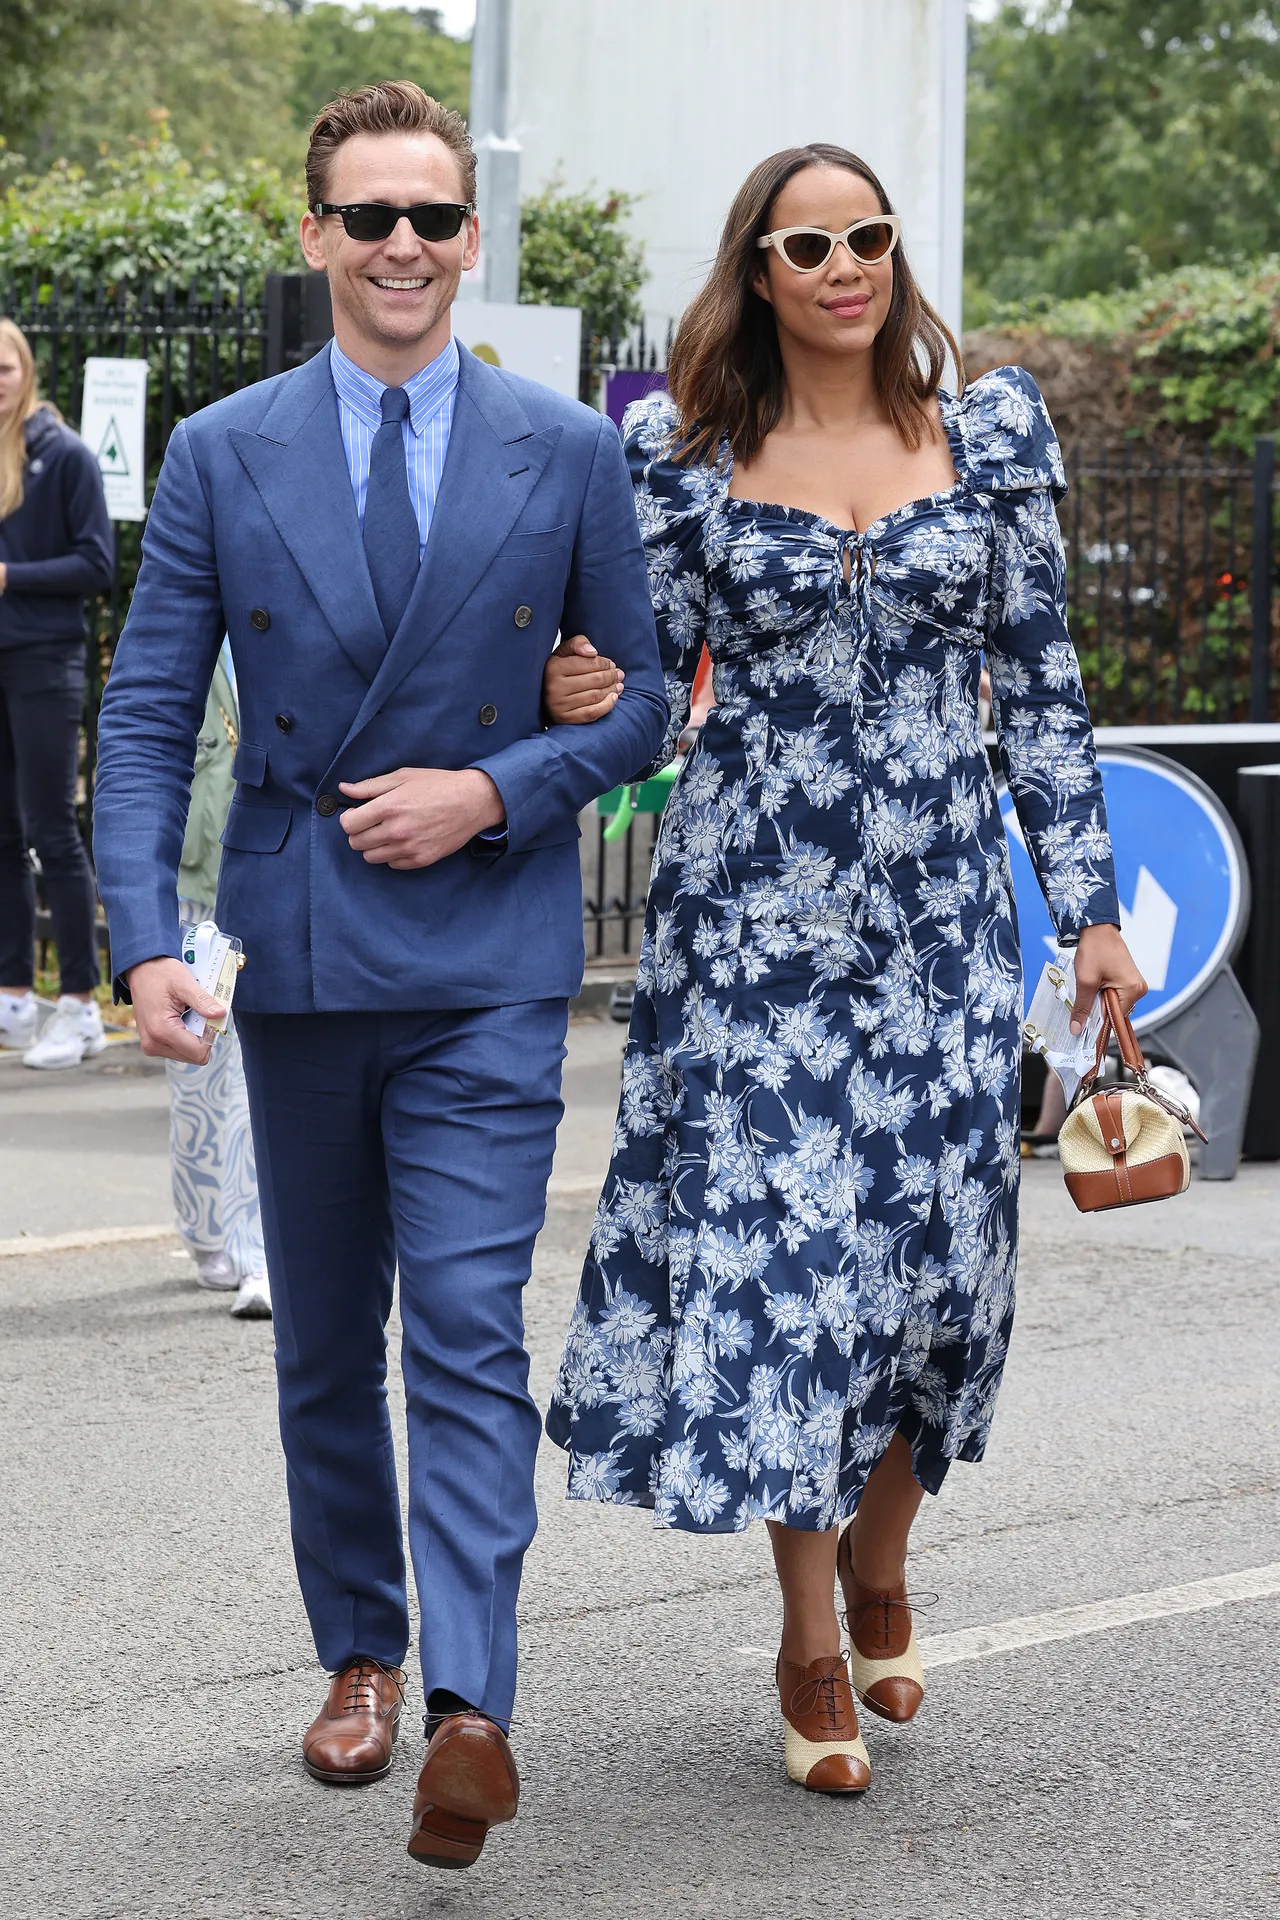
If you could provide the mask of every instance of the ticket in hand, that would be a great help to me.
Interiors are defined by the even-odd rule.
[[[1070,1031],[1071,1009],[1077,994],[1072,951],[1060,949],[1054,960],[1045,965],[1022,1030],[1026,1050],[1043,1056],[1062,1082],[1068,1105],[1072,1103],[1086,1072],[1093,1068],[1104,1013],[1100,997],[1096,1000],[1080,1036]]]
[[[239,941],[220,932],[214,922],[206,921],[182,929],[181,958],[202,990],[230,1011],[238,972],[244,965],[245,957]],[[183,1017],[183,1025],[199,1039],[225,1032],[226,1015],[219,1021],[207,1020],[192,1008]]]

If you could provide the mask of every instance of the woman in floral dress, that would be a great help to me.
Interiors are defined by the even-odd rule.
[[[951,1461],[982,1458],[1010,1337],[1016,1263],[1022,972],[1006,844],[978,720],[978,681],[986,655],[1003,764],[1060,939],[1077,947],[1077,1027],[1100,984],[1116,985],[1128,1006],[1146,990],[1121,938],[1104,802],[1077,664],[1064,619],[1064,564],[1054,505],[1064,486],[1061,455],[1035,382],[1016,367],[987,374],[954,399],[939,388],[950,337],[913,282],[887,197],[867,166],[839,147],[784,151],[754,169],[731,208],[711,278],[680,324],[669,389],[632,407],[624,424],[673,711],[664,759],[674,752],[704,640],[714,663],[716,704],[675,784],[659,833],[611,1161],[547,1427],[570,1454],[570,1497],[652,1507],[657,1526],[715,1533],[768,1522],[784,1603],[778,1678],[788,1774],[818,1791],[859,1792],[871,1779],[853,1698],[899,1722],[915,1714],[925,1687],[903,1583],[908,1534],[923,1491],[939,1492]],[[552,714],[572,683],[573,661],[555,660],[546,684]],[[837,1578],[844,1594],[852,1691],[834,1603]]]

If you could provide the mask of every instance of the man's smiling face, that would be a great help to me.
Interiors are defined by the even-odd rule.
[[[348,238],[339,216],[316,217],[308,211],[301,220],[301,245],[310,266],[328,271],[337,339],[345,352],[380,378],[386,366],[398,381],[443,350],[449,336],[449,313],[463,270],[475,265],[479,251],[479,225],[472,215],[453,240],[424,242],[403,217],[386,241],[363,243]],[[358,134],[343,143],[333,156],[323,197],[331,203],[375,202],[402,207],[433,202],[461,203],[467,197],[458,159],[441,140],[429,133]]]

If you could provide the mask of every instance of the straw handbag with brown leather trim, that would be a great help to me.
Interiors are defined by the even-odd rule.
[[[1145,1060],[1115,988],[1101,989],[1104,1013],[1094,1065],[1085,1077],[1057,1139],[1067,1189],[1079,1211],[1095,1211],[1161,1199],[1186,1191],[1190,1182],[1190,1165],[1183,1129],[1189,1125],[1202,1140],[1206,1138],[1189,1113],[1148,1080]],[[1113,1033],[1124,1065],[1134,1076],[1134,1083],[1091,1092],[1101,1068]]]

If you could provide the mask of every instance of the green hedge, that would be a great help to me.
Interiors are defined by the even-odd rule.
[[[1273,430],[1280,421],[1280,256],[1273,255],[1235,267],[1198,265],[1151,278],[1135,288],[1063,301],[1003,309],[991,322],[991,330],[1041,338],[1071,340],[1097,347],[1122,364],[1131,392],[1143,399],[1143,415],[1157,425],[1191,432],[1220,446],[1249,447],[1256,435]]]
[[[111,289],[157,275],[179,282],[243,279],[254,294],[268,271],[302,269],[296,234],[300,196],[274,169],[254,161],[227,173],[194,167],[167,139],[157,139],[118,159],[105,159],[92,177],[76,166],[58,165],[43,176],[11,178],[0,196],[0,276],[33,274],[46,285],[56,273],[68,281],[100,279]]]

